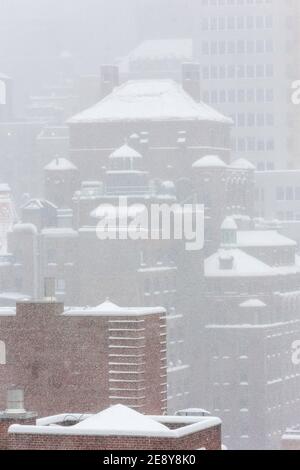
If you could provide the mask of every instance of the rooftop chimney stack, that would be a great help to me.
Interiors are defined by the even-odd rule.
[[[24,390],[21,388],[14,386],[13,386],[7,390],[7,403],[6,414],[22,414],[26,413],[24,406]]]
[[[102,98],[103,98],[110,94],[114,89],[116,87],[119,85],[119,70],[118,66],[112,65],[105,65],[101,66],[101,90]]]
[[[201,102],[200,83],[200,65],[196,63],[184,63],[182,66],[182,86],[185,92],[189,94],[196,102]]]

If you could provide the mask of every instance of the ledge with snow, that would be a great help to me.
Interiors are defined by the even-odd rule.
[[[72,414],[64,414],[36,420],[36,425],[27,425],[13,424],[8,430],[8,449],[13,450],[145,450],[221,450],[221,422],[219,418],[199,416],[195,417],[163,416],[147,416],[125,406],[121,405],[115,405],[97,414],[92,415]]]

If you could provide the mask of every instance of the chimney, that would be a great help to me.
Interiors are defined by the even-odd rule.
[[[8,389],[7,394],[7,408],[4,412],[0,412],[0,450],[10,450],[10,437],[9,430],[10,426],[15,424],[26,425],[35,425],[36,423],[37,414],[32,412],[26,412],[24,408],[24,392],[22,388],[15,386],[13,386]]]
[[[182,66],[182,86],[185,92],[189,94],[196,102],[201,102],[200,83],[200,65],[196,63],[183,63]]]
[[[219,269],[223,271],[230,270],[232,270],[234,266],[234,258],[231,254],[226,252],[223,252],[219,254]]]
[[[5,411],[5,413],[10,415],[15,414],[22,414],[26,413],[24,406],[24,390],[21,388],[14,386],[13,386],[7,390],[7,407]]]
[[[105,65],[101,66],[101,92],[102,98],[103,98],[110,94],[114,89],[116,87],[119,85],[119,70],[118,66],[112,65]]]

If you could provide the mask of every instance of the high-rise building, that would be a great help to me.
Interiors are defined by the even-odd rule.
[[[233,157],[243,157],[255,164],[259,170],[285,168],[295,164],[296,152],[293,143],[298,130],[291,126],[291,82],[297,79],[298,55],[298,44],[299,2],[292,0],[221,1],[201,0],[201,17],[196,15],[194,27],[195,55],[201,66],[202,92],[202,99],[232,117],[235,123],[232,135]]]

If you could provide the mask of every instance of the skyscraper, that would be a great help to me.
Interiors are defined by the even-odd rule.
[[[201,65],[202,79],[202,98],[234,119],[235,125],[232,135],[233,157],[243,157],[251,161],[261,170],[297,166],[296,157],[297,151],[294,140],[298,131],[293,124],[293,111],[291,111],[291,82],[297,79],[298,57],[298,44],[299,2],[294,0],[201,0],[202,8],[202,17],[195,17],[194,30],[195,54]]]

